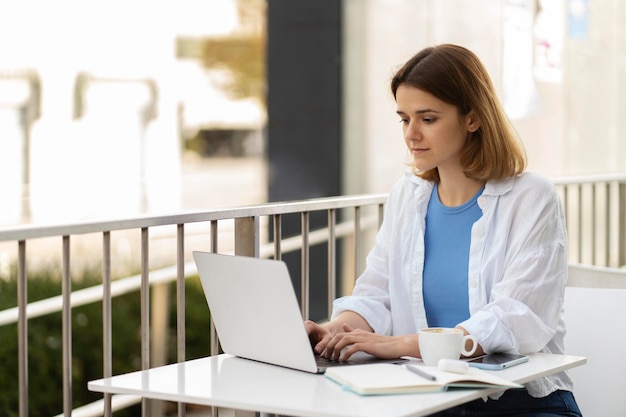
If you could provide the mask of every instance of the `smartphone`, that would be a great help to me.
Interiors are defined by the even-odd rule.
[[[494,370],[500,370],[529,361],[529,356],[524,355],[505,353],[493,353],[474,358],[467,361],[470,366],[483,369]]]

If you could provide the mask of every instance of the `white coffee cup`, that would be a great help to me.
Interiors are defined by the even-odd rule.
[[[464,335],[463,330],[452,328],[443,328],[428,328],[420,330],[418,334],[419,345],[422,359],[425,364],[429,366],[437,366],[440,359],[449,359],[458,360],[462,355],[466,356],[470,356],[476,351],[478,344],[475,337],[471,335]],[[472,340],[472,347],[468,351],[466,344],[468,340]]]

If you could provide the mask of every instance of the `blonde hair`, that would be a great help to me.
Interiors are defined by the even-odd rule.
[[[425,48],[407,61],[394,75],[391,82],[391,89],[395,99],[398,87],[403,84],[422,90],[457,108],[460,115],[466,115],[473,111],[480,124],[480,128],[474,132],[468,132],[468,138],[461,157],[461,163],[468,178],[484,181],[517,175],[524,171],[527,162],[524,148],[515,130],[506,115],[500,103],[488,73],[476,55],[464,47],[450,44],[444,44]],[[428,180],[440,181],[438,172],[436,168],[428,171],[419,172],[416,174]]]

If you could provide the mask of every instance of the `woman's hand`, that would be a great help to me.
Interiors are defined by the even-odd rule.
[[[417,335],[388,336],[376,334],[370,331],[356,329],[352,329],[349,325],[343,324],[343,332],[339,332],[332,336],[326,344],[325,348],[319,353],[323,356],[336,360],[346,361],[356,352],[362,351],[377,357],[387,359],[393,359],[405,356],[410,356],[419,357],[419,349]]]
[[[304,321],[306,330],[315,353],[319,354],[325,357],[330,357],[322,353],[326,351],[327,345],[336,334],[343,331],[345,326],[349,326],[350,330],[357,329],[373,332],[373,330],[362,316],[352,311],[344,311],[332,320],[321,325],[309,320]]]
[[[304,324],[311,343],[313,349],[315,353],[320,354],[323,352],[326,346],[331,339],[333,335],[329,328],[314,322],[310,320],[306,320]]]

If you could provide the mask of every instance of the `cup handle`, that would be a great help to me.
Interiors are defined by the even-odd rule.
[[[476,350],[478,346],[478,345],[477,341],[475,337],[471,335],[465,335],[463,338],[463,342],[461,352],[464,356],[471,356]],[[472,348],[468,351],[466,348],[467,340],[472,340]]]

